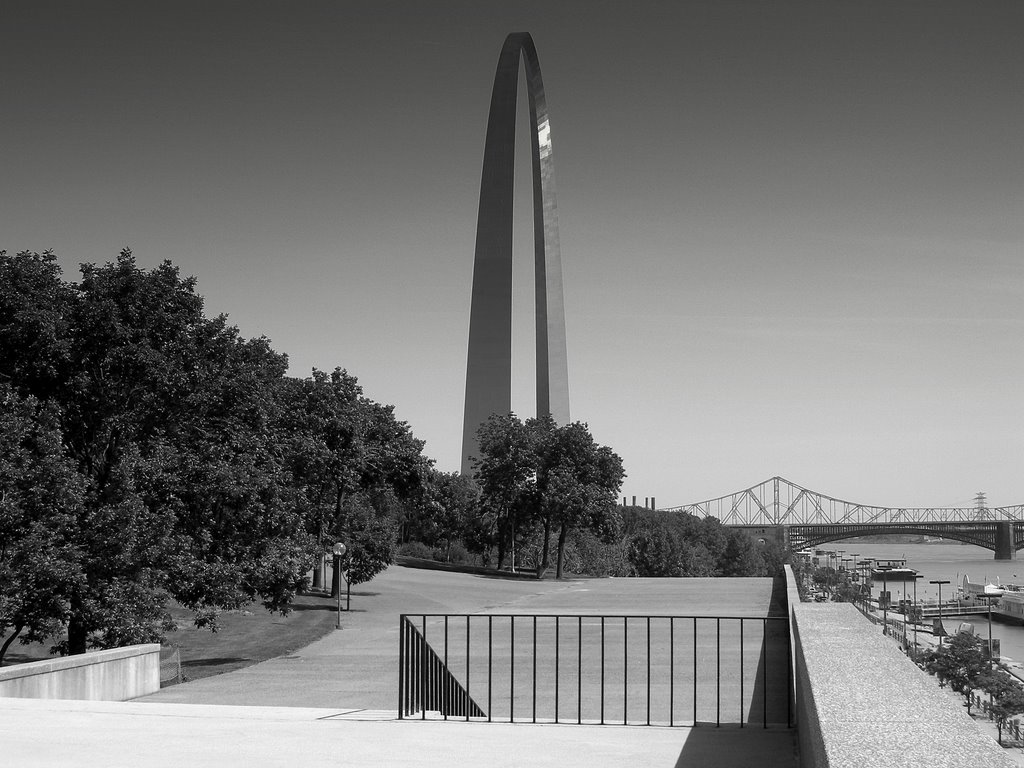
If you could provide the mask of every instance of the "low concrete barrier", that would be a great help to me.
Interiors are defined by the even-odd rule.
[[[976,725],[957,702],[939,689],[936,681],[907,659],[892,640],[883,636],[880,628],[866,621],[851,603],[800,603],[794,589],[789,590],[796,697],[796,713],[801,766],[812,767],[919,765],[924,766],[985,766],[989,768],[1009,768],[1016,765],[991,738]]]
[[[160,644],[142,644],[60,658],[27,663],[0,668],[0,697],[23,698],[122,701],[152,693],[160,689]]]

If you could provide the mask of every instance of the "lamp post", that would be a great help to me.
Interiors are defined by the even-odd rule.
[[[991,671],[993,664],[993,649],[992,626],[992,598],[996,596],[986,594],[988,630],[988,644],[989,670]]]
[[[340,584],[342,559],[347,550],[346,545],[342,542],[336,542],[333,547],[333,563],[334,571],[332,579],[337,587],[337,618],[336,629],[341,629],[341,591]]]
[[[917,633],[919,617],[918,613],[917,596],[917,580],[923,578],[923,574],[915,573],[914,580],[913,605],[914,619],[914,659],[916,660],[918,651],[917,638]]]
[[[943,584],[950,584],[950,580],[930,580],[929,583],[938,585],[938,610],[939,632],[939,647],[942,648],[943,642],[943,638],[945,631],[942,622],[942,610],[941,589]]]
[[[889,603],[887,585],[887,574],[891,567],[879,565],[878,568],[882,573],[883,581],[883,589],[880,598],[880,602],[882,602],[883,614],[883,634],[887,635],[888,633],[887,611]]]

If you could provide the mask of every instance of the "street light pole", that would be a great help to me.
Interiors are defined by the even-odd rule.
[[[888,636],[888,631],[887,612],[889,603],[887,585],[887,574],[891,567],[892,566],[883,566],[881,565],[877,568],[882,572],[883,582],[883,590],[880,596],[880,600],[883,604],[883,634]]]
[[[914,659],[916,660],[918,651],[917,638],[917,633],[919,617],[918,613],[917,596],[917,585],[918,579],[923,578],[923,575],[919,573],[915,573],[914,578],[914,596],[913,601],[914,623]]]
[[[941,589],[943,584],[950,584],[950,580],[930,580],[929,583],[938,585],[938,617],[940,634],[939,632],[939,647],[942,648],[943,642],[943,638],[945,631],[942,622],[942,610]]]
[[[993,664],[993,650],[992,627],[992,599],[993,595],[985,595],[987,604],[988,613],[987,617],[988,625],[988,642],[989,670],[991,671]]]

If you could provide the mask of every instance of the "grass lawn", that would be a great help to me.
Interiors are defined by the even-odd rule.
[[[197,629],[192,623],[192,613],[175,604],[171,605],[171,613],[178,626],[177,631],[169,633],[164,642],[164,649],[177,648],[180,652],[183,674],[186,680],[202,678],[238,669],[271,658],[294,652],[334,629],[336,618],[336,602],[328,597],[310,594],[295,598],[292,612],[285,616],[270,613],[256,602],[244,610],[221,613],[220,630],[214,633],[206,629]],[[49,648],[52,643],[22,645],[15,641],[5,656],[4,665],[50,658]]]

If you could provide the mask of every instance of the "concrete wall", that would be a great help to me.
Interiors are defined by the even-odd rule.
[[[159,644],[143,644],[73,656],[27,663],[0,668],[0,697],[24,698],[123,701],[155,692],[160,689]]]
[[[793,583],[789,591],[796,695],[796,716],[802,767],[835,768],[842,766],[892,766],[896,765],[1012,767],[1016,765],[987,733],[983,732],[952,697],[938,688],[938,682],[905,657],[893,640],[882,635],[881,628],[870,623],[849,603],[800,603]]]

